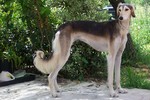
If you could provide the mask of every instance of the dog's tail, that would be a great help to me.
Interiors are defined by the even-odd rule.
[[[36,68],[40,71],[45,74],[50,74],[58,65],[59,67],[58,63],[59,65],[59,60],[61,53],[60,42],[59,38],[60,32],[59,30],[55,35],[55,38],[52,44],[53,48],[52,46],[53,52],[53,54],[51,58],[47,59],[47,60],[43,58],[41,54],[37,54],[37,55],[34,60],[34,64]],[[44,53],[43,54],[44,56]]]

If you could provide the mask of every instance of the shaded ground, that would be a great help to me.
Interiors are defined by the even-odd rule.
[[[52,98],[50,94],[50,91],[47,85],[47,80],[46,82],[45,78],[37,78],[36,80],[29,82],[22,83],[4,87],[0,87],[0,100],[150,100],[150,90],[134,89],[128,89],[128,94],[121,94],[120,93],[119,98],[110,98],[108,94],[108,90],[105,84],[103,84],[92,82],[84,82],[80,83],[76,81],[72,82],[73,81],[68,81],[64,80],[61,82],[60,83],[62,90],[62,91],[59,98]]]

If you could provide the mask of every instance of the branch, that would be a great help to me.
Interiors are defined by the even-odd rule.
[[[41,17],[40,12],[37,6],[38,6],[38,4],[37,0],[34,0],[35,8],[36,6],[35,10],[37,14],[38,19],[37,22],[38,20],[38,25],[40,30],[41,36],[41,41],[40,45],[42,50],[43,50],[43,46],[42,46],[44,38],[43,29],[42,31],[43,26],[43,22]]]

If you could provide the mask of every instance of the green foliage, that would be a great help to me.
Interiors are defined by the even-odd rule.
[[[18,65],[14,66],[17,67],[22,63],[20,67],[22,67],[27,64],[27,65],[31,65],[32,63],[32,53],[36,50],[40,48],[45,48],[46,50],[50,50],[51,48],[51,42],[50,44],[53,35],[52,32],[54,31],[55,27],[54,25],[56,25],[57,21],[55,17],[51,12],[49,8],[50,7],[47,7],[44,1],[38,0],[25,0],[27,1],[21,0],[8,0],[10,1],[4,0],[0,0],[0,39],[1,37],[0,44],[0,55],[1,53],[0,57],[4,59],[13,60],[15,63],[18,62]],[[17,59],[18,57],[18,61]]]
[[[124,0],[127,2],[132,4],[145,6],[146,5],[150,5],[150,0]]]
[[[20,67],[20,65],[22,62],[21,58],[22,60],[23,58],[22,57],[17,55],[16,52],[15,53],[13,49],[12,51],[12,47],[11,49],[10,47],[6,49],[8,50],[3,52],[3,57],[4,59],[2,60],[8,59],[6,60],[12,64],[11,68],[12,67],[14,66],[17,67],[15,68]]]
[[[132,25],[131,27],[132,33],[131,33],[133,40],[134,44],[136,45],[135,48],[137,54],[136,56],[137,58],[135,59],[139,60],[135,62],[142,62],[142,63],[147,65],[150,66],[150,24],[149,26],[150,20],[150,12],[146,12],[150,10],[150,8],[146,3],[144,7],[139,5],[135,5],[137,6],[136,9],[137,7],[136,12],[136,18],[132,21]]]
[[[99,12],[99,8],[100,10],[104,6],[105,2],[101,0],[93,0],[95,1],[87,0],[77,0],[73,1],[65,0],[57,0],[59,1],[53,0],[10,0],[8,1],[4,0],[0,0],[0,5],[1,3],[0,10],[0,37],[2,38],[0,41],[0,46],[1,46],[0,50],[1,58],[12,60],[16,63],[16,67],[20,65],[20,62],[22,66],[27,65],[31,65],[32,63],[32,53],[36,50],[41,48],[41,49],[47,51],[45,52],[50,52],[51,50],[51,42],[54,32],[55,34],[56,27],[61,24],[65,21],[76,20],[94,20],[99,21],[106,20],[108,19],[108,15],[104,12]],[[72,70],[77,64],[78,68],[81,64],[81,66],[78,71],[82,73],[80,74],[76,74],[80,77],[81,75],[83,76],[87,75],[86,69],[89,70],[87,67],[89,65],[90,59],[86,59],[89,57],[95,58],[99,57],[99,62],[94,63],[94,61],[91,61],[90,66],[94,66],[98,66],[94,69],[94,67],[93,67],[93,71],[101,66],[100,62],[102,62],[101,59],[100,54],[96,53],[93,49],[87,47],[89,46],[82,46],[84,45],[78,43],[78,47],[77,45],[74,46],[72,50],[75,53],[72,53],[72,57],[67,64],[66,71],[68,71],[69,66]],[[88,53],[85,54],[86,48]],[[77,76],[73,78],[78,78]],[[76,49],[74,48],[79,48],[80,49]],[[79,64],[75,63],[79,62]],[[77,67],[75,70],[78,69]]]
[[[0,40],[0,54],[1,60],[7,59],[9,61],[16,67],[17,67],[22,63],[22,59],[21,54],[19,49],[24,45],[23,43],[25,39],[24,40],[22,32],[23,33],[26,26],[25,25],[20,18],[20,11],[17,9],[20,9],[20,6],[14,1],[16,0],[4,1],[6,0],[1,0],[0,3],[1,4],[0,9]]]
[[[124,69],[123,67],[122,74],[122,86],[130,88],[137,88],[150,89],[150,80],[147,80],[149,76],[149,74],[145,72],[139,71],[137,70],[139,69],[129,67],[125,67]]]
[[[48,0],[51,5],[51,6],[60,8],[56,11],[58,11],[58,16],[61,16],[61,18],[63,21],[82,20],[93,20],[100,21],[106,19],[108,19],[108,16],[106,16],[106,13],[101,13],[97,10],[101,9],[103,9],[101,8],[105,6],[103,5],[107,3],[101,0],[92,0],[94,1],[88,0],[69,0],[71,1],[65,0]]]

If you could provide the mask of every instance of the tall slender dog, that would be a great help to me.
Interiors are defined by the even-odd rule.
[[[127,34],[129,33],[129,29],[130,21],[131,17],[135,17],[134,11],[134,7],[130,4],[120,3],[117,8],[118,19],[106,22],[102,22],[86,21],[77,21],[69,22],[64,24],[59,27],[57,33],[55,34],[55,38],[53,42],[53,54],[51,58],[46,60],[44,58],[44,53],[41,51],[36,51],[36,55],[34,59],[34,64],[38,70],[46,74],[49,74],[48,78],[49,84],[52,94],[52,96],[57,97],[59,89],[57,83],[57,77],[58,73],[64,65],[68,59],[70,54],[70,50],[72,45],[74,41],[78,40],[82,41],[86,43],[98,51],[104,51],[108,52],[107,58],[108,68],[108,85],[111,98],[112,97],[118,97],[118,93],[127,93],[127,91],[121,88],[120,81],[120,70],[121,60],[122,54],[125,48],[127,40]],[[115,71],[116,92],[114,91],[113,84],[114,73]]]

